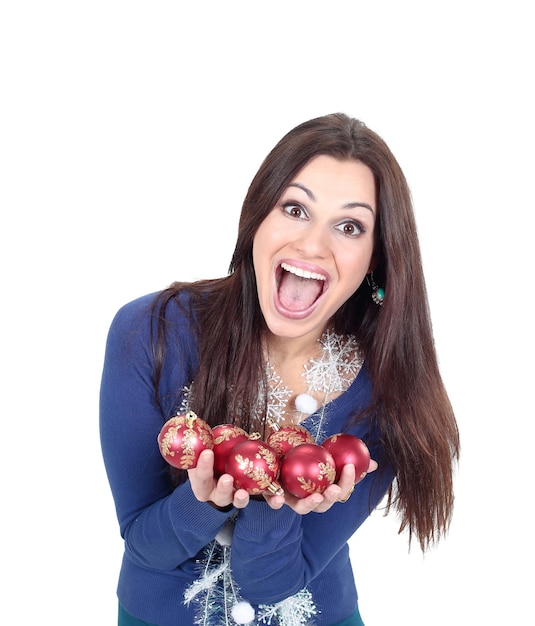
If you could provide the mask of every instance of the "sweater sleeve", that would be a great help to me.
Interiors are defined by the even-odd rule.
[[[178,332],[176,346],[171,345],[172,354],[165,372],[164,391],[156,404],[150,331],[152,294],[139,299],[123,307],[114,318],[107,339],[100,395],[100,433],[103,456],[126,552],[136,563],[156,569],[167,571],[174,569],[196,554],[213,538],[229,516],[196,499],[188,482],[174,489],[171,482],[167,464],[159,452],[157,437],[164,422],[171,417],[178,400],[176,390],[185,384],[190,373],[194,349],[188,332]],[[178,315],[178,307],[173,305],[177,323],[186,324]]]

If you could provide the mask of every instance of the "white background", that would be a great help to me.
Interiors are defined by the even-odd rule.
[[[533,25],[528,2],[322,1],[220,2],[10,1],[0,7],[0,169],[2,304],[1,562],[4,575],[0,622],[13,624],[112,625],[116,619],[115,589],[122,547],[101,458],[98,437],[98,392],[106,332],[116,310],[127,301],[173,281],[225,275],[232,254],[242,198],[263,157],[286,131],[308,118],[339,110],[360,118],[386,139],[403,167],[413,191],[440,364],[459,422],[464,453],[456,479],[457,504],[449,538],[424,557],[397,532],[398,520],[375,512],[350,543],[366,626],[412,626],[533,624],[533,517],[531,465],[533,442],[533,344],[532,323],[534,170]]]

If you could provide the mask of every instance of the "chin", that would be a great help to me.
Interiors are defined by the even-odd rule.
[[[309,315],[301,318],[288,317],[278,313],[270,317],[265,317],[266,324],[271,334],[277,337],[291,339],[296,339],[314,333],[319,337],[326,327],[328,321],[320,320],[315,322]]]

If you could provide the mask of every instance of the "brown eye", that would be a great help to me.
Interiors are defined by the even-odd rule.
[[[363,225],[357,222],[353,221],[348,221],[340,224],[336,226],[336,229],[349,237],[357,237],[365,233],[365,229]]]
[[[307,215],[304,209],[301,205],[294,203],[286,203],[282,205],[283,211],[288,215],[293,218],[301,219]]]

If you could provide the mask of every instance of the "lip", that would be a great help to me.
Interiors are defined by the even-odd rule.
[[[293,259],[282,259],[275,268],[274,279],[273,299],[275,308],[278,313],[288,319],[299,320],[307,318],[312,314],[324,297],[328,290],[330,279],[329,273],[322,268],[316,265]],[[291,311],[284,307],[280,301],[278,295],[278,285],[282,271],[287,271],[282,266],[286,265],[297,270],[299,275],[324,281],[323,291],[320,295],[309,308],[301,311]]]

